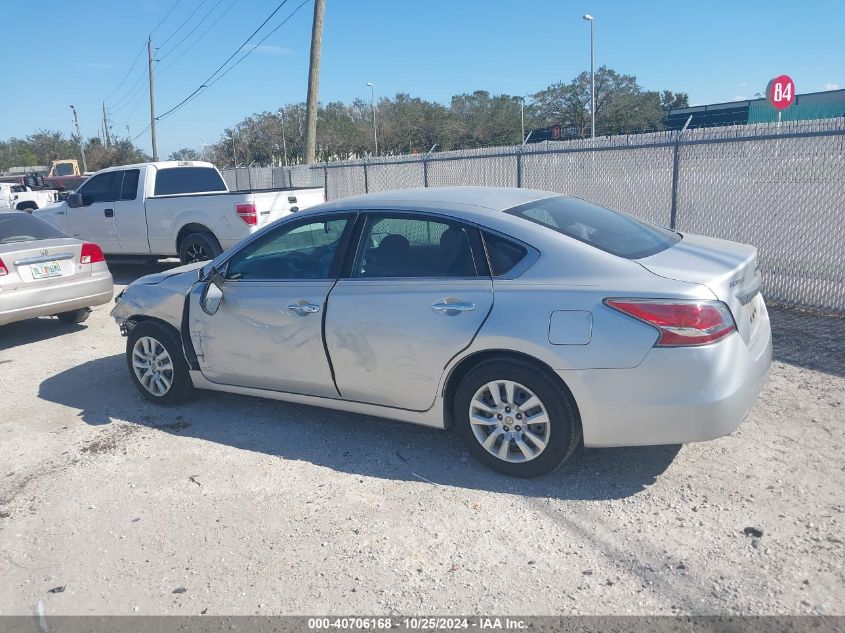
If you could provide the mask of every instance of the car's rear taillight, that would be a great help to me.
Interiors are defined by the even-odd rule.
[[[721,339],[736,330],[735,322],[727,305],[720,301],[674,300],[652,299],[618,299],[607,299],[603,302],[612,308],[655,327],[660,334],[655,346],[663,347],[704,345]]]
[[[235,205],[235,209],[238,216],[248,225],[254,226],[257,225],[257,211],[254,203],[240,203]]]
[[[8,275],[8,269],[7,269],[5,264],[1,258],[0,260],[0,276],[3,276]]]
[[[80,264],[91,264],[105,261],[104,255],[101,249],[97,244],[91,243],[84,243],[81,249]]]

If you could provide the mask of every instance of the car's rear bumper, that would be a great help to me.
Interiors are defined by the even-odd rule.
[[[682,348],[653,348],[638,367],[627,369],[564,370],[557,372],[570,388],[580,410],[585,447],[598,447],[676,444],[713,439],[733,432],[747,415],[767,380],[772,354],[771,330],[765,312],[756,337],[749,347],[736,332],[714,345]]]
[[[59,285],[34,289],[20,289],[0,291],[0,325],[22,320],[61,313],[104,304],[109,302],[113,295],[113,282],[110,272],[97,272],[90,277]]]

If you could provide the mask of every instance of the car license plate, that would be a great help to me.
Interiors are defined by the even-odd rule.
[[[41,279],[60,276],[62,275],[62,270],[60,262],[56,261],[39,264],[31,264],[30,267],[33,279]]]

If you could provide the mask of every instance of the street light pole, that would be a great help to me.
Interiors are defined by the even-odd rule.
[[[591,77],[591,138],[595,139],[595,72],[594,68],[595,58],[594,31],[594,17],[589,14],[584,14],[583,19],[590,22],[591,61],[591,69],[590,73]]]
[[[75,127],[79,143],[83,166],[83,172],[88,172],[84,148],[83,139],[82,139],[78,122],[78,117],[74,105],[69,105],[73,113]]]
[[[374,144],[374,155],[378,157],[378,143],[377,134],[376,113],[374,99],[374,84],[371,82],[367,82],[367,86],[371,87],[371,105],[373,122]]]

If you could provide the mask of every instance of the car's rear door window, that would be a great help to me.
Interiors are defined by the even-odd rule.
[[[123,177],[120,192],[120,200],[123,201],[136,200],[137,194],[140,170],[136,169],[122,171]]]
[[[359,278],[391,278],[474,277],[486,275],[486,265],[476,264],[472,244],[477,238],[477,228],[441,217],[390,215],[375,214],[367,218],[351,276]]]
[[[647,257],[669,248],[681,239],[680,235],[672,231],[640,221],[635,218],[583,200],[566,197],[551,197],[508,209],[506,213],[531,221],[612,254],[630,259]]]

